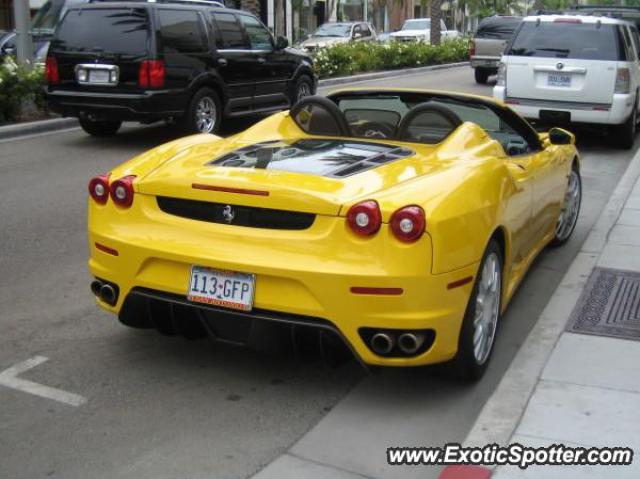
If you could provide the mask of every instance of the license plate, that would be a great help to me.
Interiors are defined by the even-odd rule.
[[[110,72],[106,70],[89,70],[89,83],[109,83],[110,79]]]
[[[219,270],[204,267],[192,266],[189,290],[187,296],[189,301],[221,306],[233,309],[248,311],[252,310],[255,287],[255,275],[250,274]]]
[[[548,86],[567,87],[571,87],[571,75],[549,74],[548,79]]]

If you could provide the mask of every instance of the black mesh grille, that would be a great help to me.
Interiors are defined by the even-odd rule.
[[[216,223],[258,228],[289,230],[303,230],[309,228],[315,220],[315,214],[234,205],[182,199],[167,197],[157,197],[157,202],[160,209],[166,213],[185,218]]]

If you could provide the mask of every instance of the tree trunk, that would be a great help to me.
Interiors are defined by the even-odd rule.
[[[275,23],[274,28],[276,36],[285,36],[285,0],[275,0],[274,4],[275,8]]]
[[[431,0],[431,16],[430,41],[432,45],[439,45],[441,41],[441,30],[440,25],[442,17],[441,0]]]

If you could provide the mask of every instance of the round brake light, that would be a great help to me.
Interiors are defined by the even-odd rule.
[[[380,228],[382,219],[380,210],[377,202],[373,200],[368,200],[352,205],[347,214],[347,223],[353,232],[362,236],[369,236],[375,234]]]
[[[396,238],[404,242],[413,242],[420,238],[424,232],[426,223],[424,210],[420,206],[414,205],[404,207],[397,211],[392,215],[390,223],[391,229]]]
[[[133,184],[133,180],[137,177],[134,175],[130,175],[121,178],[110,184],[110,195],[115,204],[122,207],[130,207],[133,202],[134,195]]]
[[[104,204],[107,202],[109,195],[109,175],[100,175],[91,179],[88,186],[89,193],[93,200],[99,204]]]

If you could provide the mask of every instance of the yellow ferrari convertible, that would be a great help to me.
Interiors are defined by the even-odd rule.
[[[270,327],[292,331],[292,336],[309,332],[344,342],[364,365],[416,366],[450,361],[463,376],[477,378],[484,372],[492,352],[500,317],[536,255],[549,244],[560,245],[568,240],[576,225],[581,201],[580,159],[571,133],[555,128],[541,135],[509,108],[487,98],[435,91],[360,89],[303,98],[289,111],[272,115],[243,132],[225,139],[205,134],[179,139],[151,150],[90,181],[88,220],[92,290],[100,306],[114,313],[125,326],[158,328],[161,332],[194,338],[209,335],[216,339],[250,345],[269,335]]]

